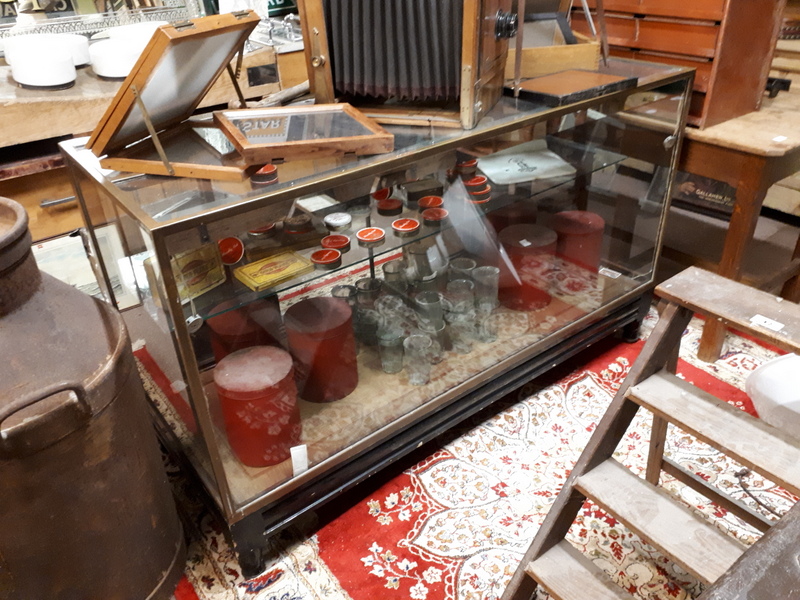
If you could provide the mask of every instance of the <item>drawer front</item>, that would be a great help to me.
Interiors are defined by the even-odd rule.
[[[715,53],[719,30],[719,26],[714,23],[695,22],[690,23],[667,19],[649,18],[637,19],[638,30],[635,46],[642,49],[706,57],[711,58]]]
[[[665,64],[695,68],[696,70],[693,89],[698,91],[707,92],[710,82],[713,66],[712,60],[697,59],[690,57],[683,57],[679,55],[668,55],[644,51],[636,52],[636,57],[641,60]]]
[[[712,58],[715,54],[720,26],[712,21],[698,21],[686,22],[672,19],[652,18],[639,18],[619,13],[607,13],[606,18],[609,43],[613,45],[636,49],[678,54],[697,57]],[[578,33],[590,34],[589,24],[581,11],[573,13],[573,27]]]
[[[725,0],[606,0],[604,4],[607,11],[616,11],[656,16],[661,16],[719,21],[723,19],[725,8]],[[582,10],[582,4],[580,0],[574,0],[573,7]],[[596,0],[587,0],[591,8],[596,8]]]
[[[610,13],[606,13],[606,21],[609,43],[613,45],[630,47],[633,46],[637,36],[637,25],[636,20],[633,16],[629,15]],[[573,14],[572,27],[576,32],[591,36],[591,31],[589,25],[583,12],[577,12]],[[596,14],[592,13],[593,20],[597,23]]]

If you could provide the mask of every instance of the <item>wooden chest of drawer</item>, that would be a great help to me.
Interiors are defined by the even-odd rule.
[[[772,56],[780,26],[784,0],[692,0],[605,0],[606,22],[612,55],[661,63],[692,67],[697,70],[689,118],[690,124],[703,128],[755,110],[760,106]],[[572,27],[576,32],[591,33],[579,0],[573,0]],[[588,0],[595,20],[595,0]]]

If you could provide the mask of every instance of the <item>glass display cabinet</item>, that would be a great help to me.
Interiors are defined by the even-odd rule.
[[[504,97],[473,130],[386,125],[394,137],[394,151],[370,156],[341,155],[268,164],[240,183],[114,172],[102,169],[82,138],[61,143],[94,247],[98,277],[107,299],[122,310],[134,340],[145,341],[137,354],[161,390],[150,394],[158,428],[166,444],[190,465],[224,516],[246,577],[262,568],[267,538],[298,516],[313,509],[592,342],[620,329],[633,336],[647,309],[691,87],[692,70],[616,60],[608,66],[612,73],[638,78],[634,87],[559,107]],[[231,150],[225,137],[204,127],[200,116],[195,131],[222,155]]]

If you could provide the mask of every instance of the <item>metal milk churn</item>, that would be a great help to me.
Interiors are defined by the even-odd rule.
[[[116,310],[39,271],[32,254],[27,216],[20,204],[0,197],[0,600],[152,600],[169,598],[185,567],[185,549],[182,530],[166,476],[124,323]]]

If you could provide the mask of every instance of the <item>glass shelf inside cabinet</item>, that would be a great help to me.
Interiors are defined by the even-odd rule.
[[[444,189],[443,206],[449,213],[447,220],[434,226],[428,225],[417,207],[404,204],[402,211],[389,217],[378,213],[375,199],[368,196],[337,203],[325,194],[297,199],[292,206],[292,214],[303,214],[311,218],[311,230],[295,237],[306,242],[292,240],[293,234],[284,234],[282,239],[273,242],[273,250],[263,256],[276,256],[287,251],[307,262],[307,268],[297,275],[268,288],[255,291],[238,280],[234,274],[235,267],[230,269],[225,283],[185,305],[185,316],[199,315],[208,318],[249,304],[259,297],[294,295],[329,280],[341,277],[341,272],[359,271],[365,277],[382,277],[381,264],[408,251],[409,247],[428,244],[434,236],[473,229],[485,220],[485,216],[519,202],[537,203],[546,201],[547,195],[573,183],[577,177],[587,177],[621,162],[627,158],[619,153],[551,136],[540,141],[573,168],[570,174],[515,183],[496,183],[490,180],[492,198],[484,204],[472,204],[467,190],[460,178],[449,184],[444,173],[438,178]],[[351,215],[352,223],[348,229],[338,233],[350,239],[350,248],[342,253],[340,265],[333,269],[312,268],[311,255],[321,249],[320,240],[330,233],[324,228],[323,217],[333,212],[345,212]],[[357,230],[375,226],[385,232],[384,242],[371,248],[360,245],[356,237]],[[418,232],[413,236],[401,237],[394,233],[392,223],[403,219],[413,219],[419,223]],[[494,155],[480,146],[469,148],[475,154],[481,153],[478,164]],[[504,151],[512,151],[524,145],[510,145]],[[248,232],[239,232],[239,238],[246,239]],[[308,247],[292,248],[297,243]],[[313,209],[321,204],[325,207]]]

